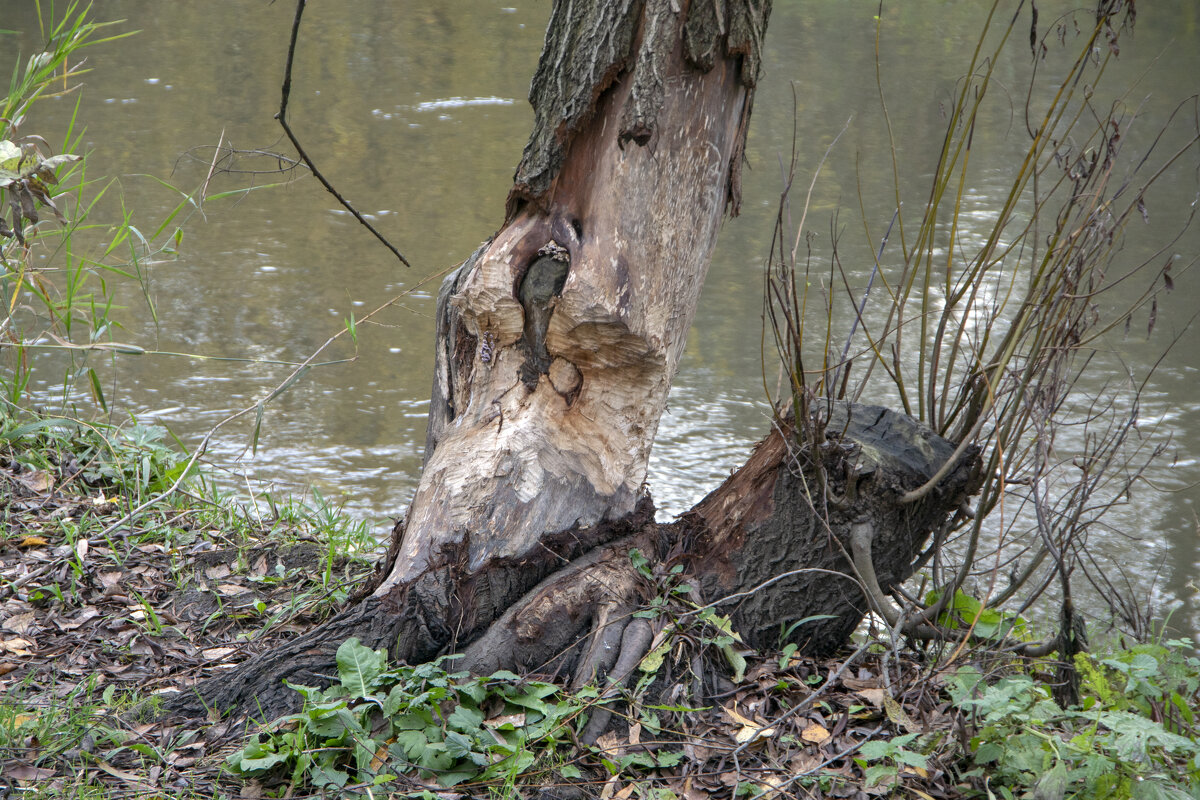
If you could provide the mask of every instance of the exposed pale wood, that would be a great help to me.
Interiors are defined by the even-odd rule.
[[[653,0],[642,5],[558,6],[532,92],[538,121],[517,177],[511,215],[504,228],[447,283],[439,315],[440,352],[427,459],[391,572],[375,591],[378,598],[401,590],[454,549],[468,575],[496,560],[520,559],[536,550],[544,533],[586,529],[631,512],[639,497],[655,432],[695,308],[729,195],[732,158],[741,145],[750,100],[742,57],[716,57],[707,72],[696,69],[683,58],[682,33],[687,14],[672,10],[673,3]],[[551,300],[544,339],[531,340],[528,308],[519,291],[527,271],[553,244],[565,249],[570,268],[560,294]],[[593,104],[585,114],[579,110],[583,97]],[[533,359],[544,348],[551,363]]]

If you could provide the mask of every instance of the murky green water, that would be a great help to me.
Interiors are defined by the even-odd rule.
[[[310,178],[216,174],[209,191],[282,181],[286,185],[208,204],[188,223],[179,257],[144,268],[159,323],[149,324],[140,291],[122,290],[127,328],[116,337],[151,349],[239,361],[180,356],[123,357],[101,368],[113,407],[166,425],[192,443],[214,424],[271,390],[290,370],[259,361],[301,361],[345,323],[405,291],[403,302],[360,327],[358,349],[339,342],[321,360],[355,359],[314,370],[269,407],[257,455],[246,453],[250,423],[229,425],[215,440],[211,459],[259,488],[319,492],[387,530],[415,485],[421,456],[432,361],[432,313],[438,273],[462,260],[501,223],[503,201],[532,120],[525,97],[548,14],[549,3],[433,2],[317,2],[305,14],[290,117],[318,167],[411,259],[407,270],[373,240]],[[804,185],[834,138],[849,123],[823,170],[808,218],[822,248],[839,208],[844,266],[869,265],[872,246],[856,221],[860,199],[876,238],[894,210],[889,147],[876,87],[874,2],[777,0],[767,44],[767,72],[755,105],[742,216],[725,226],[655,452],[650,483],[660,507],[674,513],[690,505],[737,465],[768,424],[761,363],[761,272],[795,123],[800,180]],[[103,0],[97,13],[141,34],[92,51],[80,119],[86,123],[90,174],[121,176],[119,192],[148,232],[180,198],[143,174],[159,176],[190,192],[204,181],[218,140],[243,148],[287,148],[274,121],[292,3]],[[1114,333],[1103,345],[1135,366],[1149,362],[1178,334],[1179,340],[1147,389],[1141,416],[1173,435],[1175,463],[1154,473],[1168,494],[1140,486],[1097,551],[1127,571],[1135,590],[1166,606],[1181,602],[1195,631],[1194,577],[1200,557],[1197,517],[1200,441],[1200,329],[1184,330],[1200,296],[1196,276],[1176,274],[1177,290],[1160,301],[1155,332]],[[944,129],[944,109],[973,46],[982,4],[923,1],[885,4],[881,68],[907,202],[922,203]],[[1136,153],[1182,99],[1200,90],[1200,8],[1191,0],[1176,0],[1142,8],[1134,39],[1125,41],[1114,84],[1141,79],[1128,98],[1145,116],[1127,135],[1127,153]],[[1010,157],[1024,147],[1019,112],[1028,56],[1001,67],[1002,82],[1013,95],[1013,116],[979,128],[976,150],[1000,156],[967,195],[983,225],[1005,189]],[[1193,153],[1150,210],[1153,217],[1177,218],[1196,203],[1197,167]],[[44,106],[24,128],[55,140],[73,106],[63,99]],[[0,27],[36,31],[31,0],[0,0]],[[1186,264],[1200,254],[1200,232],[1194,229],[1172,246]],[[35,41],[25,36],[0,39],[3,64]],[[243,159],[241,169],[271,168],[274,161]],[[1099,385],[1113,374],[1088,374]]]

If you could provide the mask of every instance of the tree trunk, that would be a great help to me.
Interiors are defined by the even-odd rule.
[[[850,573],[846,544],[855,523],[873,531],[880,584],[906,578],[917,548],[967,491],[963,468],[916,509],[899,509],[894,491],[921,485],[954,449],[905,418],[882,410],[841,409],[850,450],[799,455],[779,429],[760,445],[749,463],[675,526],[657,526],[643,486],[650,450],[725,211],[737,212],[739,173],[770,0],[728,0],[724,4],[678,0],[555,2],[531,96],[536,124],[517,171],[503,228],[447,279],[438,298],[436,370],[423,477],[372,592],[322,627],[239,666],[174,705],[194,713],[202,702],[272,715],[295,705],[298,696],[280,682],[326,683],[338,644],[352,636],[411,663],[458,651],[472,669],[531,668],[558,658],[582,677],[613,667],[599,656],[625,626],[607,624],[643,600],[628,554],[631,546],[659,558],[684,557],[706,597],[747,590],[782,571],[809,568]],[[795,633],[817,650],[841,643],[866,611],[854,581],[806,571],[741,600],[733,615],[751,644],[773,642],[780,623],[808,616],[814,607],[837,616]],[[815,476],[825,488],[843,486],[843,500],[803,500]],[[865,421],[869,417],[911,446],[897,456]]]

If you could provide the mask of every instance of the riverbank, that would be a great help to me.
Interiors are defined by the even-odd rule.
[[[263,729],[215,717],[202,723],[159,718],[160,701],[326,619],[372,568],[363,527],[328,508],[266,498],[252,506],[221,495],[202,472],[165,497],[184,463],[160,429],[107,427],[23,415],[0,418],[0,500],[6,520],[0,560],[0,792],[29,797],[119,797],[134,792],[160,797],[299,797],[317,791],[342,795],[467,797],[965,797],[1002,786],[996,795],[1198,797],[1188,782],[1200,774],[1195,729],[1200,663],[1157,643],[1081,660],[1086,711],[1062,711],[1049,698],[1053,662],[1021,663],[980,647],[912,648],[881,636],[823,663],[790,652],[750,653],[712,613],[681,623],[684,599],[664,584],[662,643],[641,666],[643,680],[616,712],[624,720],[593,747],[580,747],[574,737],[601,697],[597,689],[569,693],[542,676],[473,678],[426,666],[414,671],[382,665],[371,673],[374,703],[361,673],[359,692],[333,689],[295,718]],[[429,723],[415,748],[413,716],[425,713]],[[346,720],[341,728],[316,720],[324,713]],[[1129,793],[1148,782],[1161,794]],[[396,707],[388,718],[376,708],[387,701]],[[708,696],[702,706],[685,698]]]

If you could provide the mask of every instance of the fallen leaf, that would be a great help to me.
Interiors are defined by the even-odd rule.
[[[741,745],[751,741],[768,738],[774,735],[776,731],[773,727],[767,727],[743,716],[731,707],[723,707],[723,711],[735,722],[743,726],[734,734],[734,739]]]
[[[35,470],[35,471],[17,476],[16,479],[26,487],[32,491],[41,494],[48,492],[54,485],[54,477],[49,473],[42,470]]]
[[[237,652],[237,648],[233,647],[211,647],[200,651],[204,657],[211,660],[223,659]]]
[[[5,773],[7,777],[23,781],[41,781],[54,777],[56,774],[55,770],[38,767],[32,765],[19,763],[13,765],[11,762],[5,765]]]
[[[229,576],[232,572],[227,564],[215,564],[204,569],[205,576],[213,580],[217,580]]]
[[[128,786],[141,792],[154,793],[158,793],[157,787],[139,780],[138,776],[132,773],[120,770],[99,759],[95,759],[93,763],[102,770],[115,777],[125,782]]]
[[[243,786],[239,800],[260,800],[263,793],[263,788],[257,780],[251,779]]]
[[[790,758],[789,766],[794,776],[795,775],[812,772],[820,768],[823,762],[823,759],[807,752],[800,752]]]
[[[31,656],[32,654],[29,649],[33,646],[33,643],[25,639],[15,637],[11,639],[0,641],[0,648],[14,655],[21,656]]]
[[[744,726],[750,726],[754,725],[753,721],[740,714],[732,705],[728,707],[723,707],[723,711],[729,716],[731,720]]]
[[[29,628],[36,620],[36,612],[32,611],[17,614],[4,621],[3,627],[17,634],[22,635],[26,633]]]
[[[621,744],[620,736],[614,731],[609,731],[598,738],[596,742],[596,747],[602,751],[619,751]]]
[[[801,737],[806,741],[817,744],[821,744],[827,741],[830,737],[829,731],[821,725],[816,723],[811,723],[801,732]]]
[[[388,749],[387,743],[381,745],[373,755],[369,767],[370,770],[377,773],[387,761]]]
[[[876,707],[882,707],[885,695],[885,690],[881,688],[866,688],[855,692]]]
[[[225,583],[217,585],[217,589],[221,594],[229,596],[234,596],[250,592],[250,589],[241,585]]]
[[[899,703],[889,695],[885,695],[883,699],[883,704],[885,712],[890,721],[911,733],[920,733],[922,730],[921,726],[912,720]]]
[[[501,715],[482,721],[484,726],[496,728],[506,725],[511,725],[515,728],[520,728],[525,726],[526,722],[526,717],[524,713],[513,713],[515,714]]]

